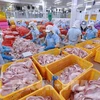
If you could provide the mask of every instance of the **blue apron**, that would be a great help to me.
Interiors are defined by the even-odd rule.
[[[54,46],[55,46],[55,42],[53,38],[48,38],[47,41],[47,46],[51,47]]]

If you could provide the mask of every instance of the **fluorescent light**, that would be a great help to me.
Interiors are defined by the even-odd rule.
[[[78,7],[83,7],[83,4],[79,4]]]
[[[63,1],[59,0],[55,0],[54,3],[55,4],[59,4]]]
[[[87,5],[86,8],[87,10],[87,8],[91,8],[92,6],[91,5]]]
[[[84,0],[85,3],[93,2],[93,0]]]
[[[68,2],[67,5],[68,6],[72,5],[72,2]]]
[[[100,5],[100,1],[96,2],[95,6],[96,5]]]

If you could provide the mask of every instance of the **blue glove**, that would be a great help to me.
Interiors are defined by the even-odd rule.
[[[32,42],[36,42],[37,39],[33,39]]]
[[[26,38],[26,36],[22,36],[22,38]]]
[[[46,46],[46,43],[42,43],[41,46]]]
[[[54,46],[47,46],[44,50],[46,51],[50,49],[54,49],[56,47]]]
[[[92,39],[93,39],[97,37],[92,37]]]
[[[8,55],[2,54],[1,53],[2,58],[8,60],[12,61],[13,57]]]
[[[8,47],[4,46],[3,47],[1,50],[2,53],[6,52],[10,52],[12,50]]]
[[[85,36],[84,34],[83,39],[86,40],[86,35]]]

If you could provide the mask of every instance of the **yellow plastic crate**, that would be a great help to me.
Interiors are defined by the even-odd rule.
[[[80,65],[82,69],[86,69],[86,71],[82,73],[84,73],[88,71],[88,68],[89,70],[92,66],[93,68],[93,64],[85,60],[74,55],[70,55],[66,57],[58,62],[56,62],[52,64],[47,66],[46,71],[47,69],[47,74],[46,72],[47,76],[47,80],[51,81],[53,76],[55,76],[53,75],[59,76],[61,73],[65,68],[70,66],[71,65],[76,64]],[[55,87],[54,85],[55,88],[58,92],[63,88],[69,84],[70,84],[70,82],[67,84],[63,84],[60,80],[56,80],[54,83]],[[74,79],[74,80],[80,77],[81,76],[83,75],[81,74]]]
[[[100,72],[94,69],[91,69],[89,70],[84,74],[77,80],[72,82],[69,86],[65,87],[64,89],[60,91],[60,94],[62,99],[60,100],[68,100],[68,99],[70,96],[72,92],[71,90],[72,86],[78,83],[81,84],[83,83],[84,85],[84,82],[91,80],[98,80],[96,79],[100,78]]]
[[[99,64],[100,62],[100,49],[99,47],[96,51],[96,55],[94,59],[94,61],[98,62]]]
[[[91,49],[87,49],[90,50],[92,52],[92,56],[95,56],[96,52],[96,51],[100,46],[99,44],[94,44],[90,41],[86,41],[81,43],[76,44],[77,47],[82,47],[86,49],[88,48],[83,47],[88,44],[91,45],[92,45],[96,48]]]
[[[34,64],[33,62],[33,64],[34,68],[38,77],[38,82],[35,83],[25,87],[19,90],[13,92],[5,96],[2,96],[0,93],[0,99],[5,100],[17,100],[22,97],[38,89],[42,87],[42,78],[39,72]],[[11,62],[6,64],[5,64],[2,66],[1,73],[5,72],[6,70],[13,62]],[[24,59],[16,61],[17,62],[22,62],[26,60],[27,59],[28,59],[30,58],[26,58],[26,59]],[[0,89],[2,85],[2,81],[0,81]]]
[[[88,41],[92,41],[90,42],[94,44],[99,44],[100,46],[100,43],[93,43],[94,40],[100,40],[100,38],[95,38]]]
[[[91,51],[81,47],[77,47],[87,52],[88,54],[89,55],[82,59],[84,59],[90,61],[90,60],[92,56],[92,52]],[[77,46],[67,45],[69,46],[66,46],[60,49],[62,49],[66,54],[70,54],[63,49],[67,48],[73,48]]]
[[[35,64],[39,70],[41,74],[45,79],[46,77],[46,67],[47,65],[43,66],[38,62],[38,57],[43,54],[48,54],[59,55],[61,51],[62,50],[60,50],[56,48],[56,49],[49,50],[44,52],[40,53],[37,54],[32,57]],[[65,56],[69,55],[63,52],[61,53],[64,54]],[[56,62],[60,61],[58,60],[59,61],[54,61]],[[52,65],[50,64],[52,63],[48,64],[49,65]],[[63,56],[62,60],[64,58]],[[53,61],[53,63],[54,63],[54,62]]]
[[[20,99],[21,100],[26,100],[27,97],[32,96],[43,96],[43,97],[47,96],[51,96],[53,99],[54,100],[62,100],[60,96],[55,90],[52,86],[48,85],[44,87],[26,96]]]

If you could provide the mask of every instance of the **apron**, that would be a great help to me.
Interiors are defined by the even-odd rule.
[[[49,38],[48,40],[47,38],[47,46],[50,47],[55,46],[55,42],[53,38]]]
[[[40,43],[40,39],[38,38],[36,38],[36,33],[34,29],[32,32],[32,39],[33,37],[32,41],[38,44]]]
[[[77,42],[69,41],[68,42],[69,45],[73,45],[77,44]]]

